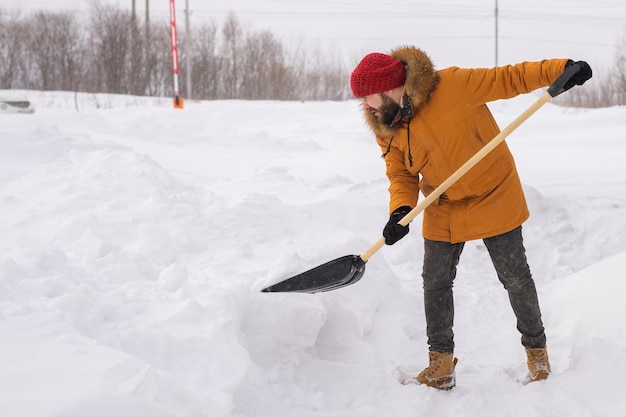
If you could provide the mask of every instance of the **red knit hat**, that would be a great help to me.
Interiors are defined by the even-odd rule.
[[[406,70],[403,62],[389,55],[380,53],[370,53],[363,58],[351,74],[350,85],[353,93],[356,98],[360,98],[368,95],[381,93],[404,85],[406,76]]]

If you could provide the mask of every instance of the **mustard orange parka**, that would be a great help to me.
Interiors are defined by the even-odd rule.
[[[426,196],[500,132],[499,128],[486,104],[495,100],[511,98],[552,84],[564,70],[567,59],[555,59],[491,68],[479,68],[469,69],[452,67],[436,71],[428,55],[415,47],[403,47],[392,51],[391,55],[405,63],[407,70],[405,93],[409,98],[413,113],[411,121],[392,128],[379,122],[369,111],[364,110],[366,120],[376,137],[383,153],[386,164],[386,173],[390,182],[390,213],[400,206],[416,207],[419,190]],[[499,145],[424,211],[422,233],[427,239],[454,243],[495,236],[510,231],[522,224],[530,216],[513,157],[504,141]]]

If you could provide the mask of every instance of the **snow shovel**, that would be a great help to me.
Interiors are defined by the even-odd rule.
[[[386,244],[382,236],[368,249],[360,255],[348,255],[331,261],[307,271],[262,289],[262,292],[289,292],[312,293],[324,292],[341,288],[359,281],[364,274],[367,261]],[[547,92],[543,95],[473,156],[459,168],[401,219],[398,223],[404,226],[408,225],[415,217],[440,196],[453,184],[503,141],[511,133],[547,102],[551,99],[564,92],[566,83],[578,72],[579,68],[575,64],[567,67],[562,75],[548,88]]]

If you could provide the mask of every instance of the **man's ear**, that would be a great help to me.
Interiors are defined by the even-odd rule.
[[[391,98],[393,100],[398,104],[401,105],[401,101],[402,97],[403,87],[399,87],[399,88],[392,89],[384,92],[384,94]]]

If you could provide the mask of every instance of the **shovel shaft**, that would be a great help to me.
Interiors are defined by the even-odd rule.
[[[421,201],[408,213],[401,219],[398,223],[404,226],[408,225],[416,217],[428,206],[442,195],[445,191],[503,141],[508,136],[540,108],[552,98],[552,94],[546,93],[529,107],[467,161],[444,181],[432,192]],[[365,262],[386,244],[382,237],[361,255],[361,259]]]
[[[376,241],[374,245],[373,245],[362,254],[360,256],[363,261],[366,262],[379,250],[385,245],[385,240],[383,236]]]
[[[262,292],[300,292],[313,293],[337,289],[357,282],[364,274],[366,263],[375,253],[385,245],[385,240],[382,236],[367,250],[360,256],[350,255],[329,262],[263,289]],[[513,131],[553,97],[569,89],[569,81],[576,73],[581,68],[571,65],[553,84],[546,93],[512,122],[502,131],[473,156],[407,214],[398,223],[404,226],[408,225],[413,219],[429,205],[438,198],[454,183],[504,140]]]
[[[541,107],[553,97],[550,94],[546,93],[541,97],[513,121],[496,136],[453,173],[413,209],[402,218],[398,223],[404,226],[408,225],[414,218],[428,206],[442,195],[445,191],[496,147],[505,140],[505,138],[509,135]]]

